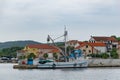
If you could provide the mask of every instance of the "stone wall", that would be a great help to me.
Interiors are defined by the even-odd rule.
[[[89,59],[88,61],[89,67],[120,67],[120,59]]]

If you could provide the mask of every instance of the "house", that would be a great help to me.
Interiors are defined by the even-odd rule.
[[[87,54],[91,54],[96,53],[94,54],[99,53],[105,53],[106,51],[106,47],[105,43],[96,43],[86,42],[82,42],[84,43],[74,49],[80,49],[84,52],[83,53]]]
[[[117,52],[120,60],[120,46],[117,50]]]
[[[112,48],[116,48],[117,50],[118,46],[118,42],[116,38],[115,37],[111,37],[101,36],[91,36],[91,37],[89,41],[89,42],[94,43],[100,43],[101,42],[106,44],[106,47],[108,52],[111,51]]]
[[[80,46],[79,45],[79,41],[77,40],[71,40],[67,42],[67,46],[74,47]]]
[[[18,52],[18,56],[21,56],[19,55],[24,54],[26,56],[30,53],[34,53],[34,55],[38,58],[44,58],[44,55],[46,54],[49,56],[47,58],[51,59],[52,58],[53,60],[54,55],[52,54],[55,54],[59,57],[57,58],[61,57],[61,53],[60,55],[61,51],[62,50],[58,48],[58,47],[46,44],[33,44],[29,45],[25,46],[26,47],[22,50]]]
[[[24,50],[20,50],[18,51],[17,52],[17,58],[21,57],[22,56],[27,56],[26,53],[28,53]]]
[[[118,41],[118,48],[120,48],[120,41]]]

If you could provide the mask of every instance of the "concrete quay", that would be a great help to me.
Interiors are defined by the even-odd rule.
[[[120,67],[120,59],[89,59],[88,62],[88,67]]]
[[[35,65],[14,65],[13,68],[16,69],[37,69],[37,66]]]
[[[88,68],[96,68],[99,67],[97,68],[102,67],[120,67],[120,59],[89,59],[88,62]],[[38,69],[37,65],[14,65],[13,68],[16,69]]]

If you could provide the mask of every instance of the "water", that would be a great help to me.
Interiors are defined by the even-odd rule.
[[[61,69],[51,70],[53,69],[49,70],[44,70],[36,69],[30,70],[32,69],[24,70],[20,70],[11,68],[13,67],[13,64],[0,64],[0,80],[120,80],[120,68],[93,68],[77,69]]]

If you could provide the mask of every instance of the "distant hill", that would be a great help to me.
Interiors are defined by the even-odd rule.
[[[13,47],[19,46],[17,47],[23,47],[27,45],[28,44],[40,44],[42,43],[30,40],[25,40],[27,41],[10,41],[2,43],[0,43],[0,49]]]
[[[59,46],[59,47],[64,46],[64,42],[55,42],[56,45]]]

